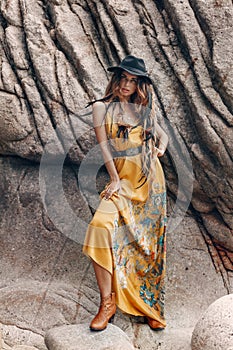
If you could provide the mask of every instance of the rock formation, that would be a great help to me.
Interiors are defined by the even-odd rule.
[[[3,278],[2,287],[10,286],[18,275],[42,282],[46,280],[46,275],[63,251],[63,246],[72,242],[82,243],[84,228],[95,208],[95,193],[86,194],[87,182],[81,192],[79,180],[79,168],[95,145],[94,134],[91,125],[91,116],[84,107],[89,100],[102,96],[109,77],[106,67],[117,64],[128,53],[144,58],[154,85],[159,112],[158,120],[169,135],[170,143],[163,161],[170,201],[169,211],[172,225],[185,216],[185,211],[189,204],[189,213],[194,216],[206,243],[216,270],[223,280],[227,292],[232,291],[231,283],[233,274],[233,201],[232,160],[233,156],[232,133],[233,117],[233,69],[232,0],[164,0],[160,1],[144,0],[129,1],[111,0],[1,0],[0,29],[0,188],[2,272],[9,271]],[[67,258],[61,270],[69,267],[75,261]],[[11,324],[12,320],[0,316],[0,322]],[[45,171],[47,161],[56,164]],[[71,250],[73,258],[77,256],[75,245]],[[44,259],[53,253],[54,261]],[[76,319],[68,313],[70,324]],[[65,159],[68,166],[61,170]],[[38,266],[37,277],[33,267]],[[14,273],[9,268],[14,265]],[[48,255],[42,254],[43,249]],[[77,218],[81,219],[75,224]]]
[[[219,299],[209,306],[209,307],[206,311],[202,316],[195,327],[192,338],[192,350],[199,350],[200,348],[204,350],[213,350],[232,349],[233,345],[233,294],[229,294]]]
[[[165,0],[157,3],[152,1],[68,1],[56,0],[52,1],[2,0],[1,5],[1,55],[0,104],[1,108],[0,125],[0,149],[2,155],[17,156],[39,162],[46,143],[52,143],[50,151],[57,155],[64,151],[63,129],[70,129],[74,140],[68,156],[70,160],[80,161],[93,144],[92,132],[87,119],[79,119],[79,115],[88,100],[102,95],[108,79],[107,66],[118,63],[123,56],[130,53],[141,56],[145,59],[155,87],[159,107],[162,112],[161,124],[168,120],[173,128],[170,132],[170,149],[171,157],[167,156],[166,169],[169,191],[175,196],[177,191],[174,153],[180,153],[179,139],[182,139],[191,159],[194,173],[194,187],[192,199],[192,206],[203,223],[206,230],[218,244],[233,251],[232,222],[232,108],[232,1],[180,1],[176,2]]]

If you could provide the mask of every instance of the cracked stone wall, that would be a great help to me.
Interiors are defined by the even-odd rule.
[[[77,167],[95,143],[90,115],[82,116],[86,111],[85,106],[90,99],[101,97],[109,78],[107,66],[117,64],[126,54],[134,54],[144,58],[155,88],[157,103],[160,110],[159,121],[170,136],[169,150],[163,160],[169,195],[172,200],[177,196],[179,183],[177,179],[179,172],[183,174],[183,185],[180,200],[181,206],[187,202],[190,191],[188,177],[193,169],[193,189],[190,211],[198,223],[215,267],[222,277],[229,292],[233,269],[233,221],[232,217],[233,195],[232,161],[233,155],[232,138],[233,114],[233,41],[232,0],[164,0],[160,1],[80,0],[1,0],[0,21],[0,156],[1,178],[0,187],[1,227],[2,267],[16,264],[13,276],[22,267],[30,274],[30,261],[37,264],[46,277],[46,263],[38,253],[44,243],[44,249],[61,247],[64,237],[47,215],[42,205],[40,189],[38,185],[38,168],[46,146],[55,161],[65,153],[70,170],[64,173],[63,182],[69,203],[76,214],[88,221],[93,211],[83,197],[79,195]],[[11,281],[11,273],[3,278],[3,286]],[[27,244],[30,258],[24,256]],[[25,242],[25,249],[19,247]],[[63,208],[57,207],[58,214]],[[51,193],[50,204],[54,197]]]
[[[176,143],[180,136],[183,140],[191,158],[195,178],[192,205],[202,221],[207,231],[216,242],[232,251],[233,246],[232,229],[232,99],[232,1],[161,1],[157,3],[152,1],[51,1],[3,0],[1,4],[1,52],[0,103],[1,107],[0,126],[0,151],[2,155],[16,156],[39,162],[45,145],[51,143],[50,149],[55,156],[64,150],[65,146],[61,134],[64,129],[69,129],[76,142],[69,151],[69,160],[80,161],[93,143],[93,136],[87,118],[78,118],[88,100],[102,95],[108,79],[106,67],[120,61],[124,55],[132,53],[144,57],[155,87],[159,107],[162,113],[161,125],[166,119],[171,123],[173,130],[170,143],[171,152],[179,153]],[[166,171],[168,175],[168,187],[172,194],[176,194],[175,168],[172,159],[166,158]]]

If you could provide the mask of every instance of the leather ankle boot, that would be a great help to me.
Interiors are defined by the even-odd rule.
[[[160,323],[160,322],[153,319],[147,316],[146,319],[147,322],[150,328],[155,331],[161,331],[165,329],[165,326]]]
[[[90,325],[90,329],[93,331],[99,331],[104,330],[107,326],[108,322],[112,322],[114,318],[116,310],[115,297],[115,293],[111,293],[110,295],[101,299],[101,303],[97,314],[92,321]]]

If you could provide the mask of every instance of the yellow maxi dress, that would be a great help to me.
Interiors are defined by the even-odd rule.
[[[150,175],[146,181],[142,174],[142,159],[140,151],[130,156],[129,150],[139,150],[143,142],[143,127],[139,125],[129,130],[127,139],[118,133],[119,125],[113,124],[111,115],[107,113],[105,125],[107,134],[111,139],[113,150],[121,152],[113,159],[121,181],[121,193],[115,193],[109,200],[105,200],[102,194],[98,208],[88,227],[83,248],[83,252],[112,274],[113,280],[113,290],[116,294],[116,305],[125,313],[137,316],[148,316],[158,321],[166,327],[164,313],[164,286],[166,255],[166,236],[165,232],[166,224],[166,191],[164,175],[159,159],[155,156],[152,161]],[[126,155],[122,157],[122,151],[128,150]]]

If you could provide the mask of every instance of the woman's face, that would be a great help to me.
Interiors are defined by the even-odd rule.
[[[128,100],[132,94],[136,91],[138,78],[137,77],[136,75],[133,75],[125,71],[124,70],[121,74],[120,85],[119,83],[120,91],[119,89],[120,94],[123,98]]]

